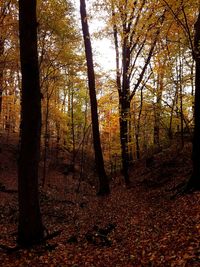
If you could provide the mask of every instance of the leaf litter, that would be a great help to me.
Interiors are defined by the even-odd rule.
[[[111,186],[112,193],[106,197],[97,197],[94,187],[88,185],[86,181],[82,182],[79,192],[76,192],[77,184],[76,177],[64,177],[61,173],[52,170],[49,174],[49,185],[40,190],[41,208],[44,224],[49,233],[59,231],[58,235],[42,244],[28,249],[20,249],[11,253],[5,250],[3,246],[15,247],[16,243],[18,209],[17,204],[17,195],[15,191],[17,187],[17,176],[16,165],[12,163],[12,168],[9,168],[9,161],[1,152],[2,161],[6,167],[0,173],[0,182],[3,190],[0,190],[0,259],[4,267],[11,266],[39,266],[62,267],[67,266],[78,267],[87,266],[104,267],[154,266],[195,267],[200,266],[200,193],[198,192],[187,195],[178,195],[174,198],[171,198],[175,192],[176,186],[188,179],[191,172],[190,151],[190,146],[188,145],[176,155],[176,151],[171,148],[159,155],[155,156],[155,166],[150,169],[145,167],[143,163],[134,166],[130,172],[132,186],[128,189],[117,182],[122,178],[119,174],[116,180],[112,179]],[[12,189],[10,193],[4,189]],[[11,154],[7,153],[8,159]]]

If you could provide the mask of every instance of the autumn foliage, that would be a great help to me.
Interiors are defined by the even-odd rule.
[[[0,198],[0,260],[4,266],[97,266],[101,267],[118,266],[179,266],[192,267],[200,266],[200,207],[199,203],[200,175],[200,58],[199,54],[200,30],[200,12],[198,0],[143,0],[139,1],[125,0],[72,1],[54,0],[5,0],[0,2]],[[100,55],[106,54],[106,44],[101,51],[98,45],[104,41],[109,42],[112,55],[105,61],[99,60]],[[33,241],[28,245],[21,242],[19,237],[26,227],[26,235]],[[31,233],[39,230],[38,239]],[[113,62],[112,66],[108,71],[108,61]],[[35,7],[28,10],[31,4]],[[24,208],[29,216],[25,216]]]

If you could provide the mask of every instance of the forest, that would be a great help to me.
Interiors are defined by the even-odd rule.
[[[83,267],[163,267],[200,267],[200,4],[199,0],[40,0],[1,0],[0,5],[0,261],[4,267],[18,266]]]

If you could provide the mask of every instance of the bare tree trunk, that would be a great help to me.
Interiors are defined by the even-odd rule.
[[[182,63],[182,57],[180,49],[180,46],[179,49],[179,62],[177,68],[177,80],[179,85],[179,89],[180,105],[180,111],[181,133],[181,146],[183,149],[184,145],[184,122],[183,105],[183,92],[182,77],[183,73],[181,72],[183,71],[182,68],[183,68]]]
[[[85,103],[84,120],[83,135],[81,145],[80,143],[81,148],[81,152],[80,165],[80,173],[78,185],[76,191],[77,192],[79,192],[81,183],[83,179],[84,167],[84,162],[85,164],[84,160],[85,156],[84,158],[85,152],[85,143],[86,143],[85,141],[87,132],[89,128],[85,128],[87,127],[87,118],[88,108],[88,104],[87,99]]]
[[[39,78],[37,43],[37,32],[36,9],[36,0],[19,0],[19,20],[20,42],[20,54],[22,78],[21,121],[21,138],[19,164],[18,175],[19,213],[18,236],[17,242],[22,246],[27,247],[41,242],[44,235],[44,229],[42,222],[39,204],[38,179],[38,168],[40,156],[41,115],[41,98]]]
[[[176,102],[177,94],[177,89],[176,87],[175,95],[173,99],[173,100],[170,113],[170,119],[168,132],[168,136],[169,140],[172,140],[173,136],[172,126],[173,118],[174,111]]]
[[[1,118],[2,108],[2,102],[3,86],[3,64],[1,64],[0,69],[0,116]],[[4,41],[2,37],[0,35],[0,58],[2,58],[4,51]]]
[[[114,23],[113,27],[115,47],[116,57],[116,81],[119,97],[119,113],[120,135],[121,150],[122,160],[122,169],[124,178],[126,185],[130,185],[129,173],[128,175],[129,163],[129,152],[128,148],[129,134],[129,127],[131,127],[131,125],[129,125],[130,119],[129,121],[130,115],[130,78],[128,74],[128,70],[130,62],[130,47],[128,47],[128,45],[127,38],[124,38],[123,51],[123,67],[122,74],[123,72],[122,84],[121,81],[120,76],[121,76],[120,72],[119,63],[119,54],[118,35],[117,28],[115,24]],[[112,14],[113,18],[115,16],[114,9],[112,10]],[[127,25],[124,25],[124,31],[126,31],[125,26]]]
[[[0,34],[0,56],[1,60],[0,71],[0,117],[1,119],[2,109],[2,104],[3,86],[3,75],[5,62],[2,61],[4,53],[4,48],[5,38],[1,32]],[[6,17],[7,16],[6,13],[7,8],[9,8],[10,4],[11,1],[7,2],[6,0],[5,3],[3,1],[0,9],[0,29],[3,29],[4,27],[4,20]]]
[[[49,144],[49,122],[48,124],[49,116],[49,105],[50,97],[48,93],[48,89],[47,88],[46,105],[46,111],[44,123],[45,125],[44,142],[44,148],[43,165],[43,171],[42,186],[44,187],[46,180],[46,174],[47,160]]]
[[[161,104],[163,88],[163,84],[164,74],[162,70],[161,69],[161,73],[158,74],[158,85],[156,95],[156,102],[155,107],[154,120],[155,118],[154,125],[154,145],[156,149],[159,149],[160,147],[160,124],[161,108]]]
[[[130,183],[129,172],[128,174],[129,168],[129,159],[128,140],[128,123],[130,112],[130,102],[125,100],[123,101],[121,101],[121,105],[120,110],[121,110],[120,115],[121,118],[120,123],[120,138],[121,142],[122,160],[122,169],[126,185],[129,185]]]
[[[187,187],[187,189],[191,190],[200,190],[200,144],[199,140],[200,132],[200,49],[199,45],[200,41],[200,8],[197,21],[195,25],[195,29],[194,48],[194,57],[196,65],[195,66],[196,70],[195,79],[195,96],[194,117],[194,124],[195,122],[194,128],[193,147],[192,151],[193,171],[192,175],[189,180]]]
[[[72,165],[75,166],[75,157],[76,151],[75,136],[75,131],[74,116],[74,93],[73,82],[72,84],[71,99],[71,127],[72,143],[72,154],[73,152],[72,159]],[[74,176],[74,171],[73,174]]]
[[[140,159],[140,145],[139,141],[140,129],[140,124],[142,111],[143,105],[143,88],[141,88],[140,106],[139,114],[138,116],[138,120],[136,126],[136,136],[135,134],[136,140],[136,155],[137,159]]]
[[[105,171],[104,164],[103,156],[102,152],[100,139],[99,124],[98,120],[97,103],[96,95],[95,82],[95,78],[93,61],[92,50],[89,31],[87,20],[87,18],[85,0],[80,0],[80,10],[82,26],[83,35],[85,47],[85,50],[87,65],[88,80],[89,86],[89,92],[91,104],[92,127],[93,133],[93,141],[95,154],[95,158],[96,166],[99,178],[99,190],[98,194],[101,195],[105,195],[110,193],[108,178]]]
[[[179,87],[180,93],[180,108],[181,124],[181,146],[183,149],[184,145],[184,122],[183,107],[183,91],[181,77],[180,80],[180,89]]]

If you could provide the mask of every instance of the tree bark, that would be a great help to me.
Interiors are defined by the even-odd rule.
[[[120,123],[120,140],[121,144],[122,162],[122,167],[123,175],[125,180],[125,184],[128,185],[130,184],[129,173],[128,174],[129,168],[129,156],[128,143],[129,137],[128,124],[130,113],[130,102],[124,97],[120,102],[120,118],[121,116]]]
[[[154,116],[154,145],[156,149],[159,149],[160,147],[160,122],[161,110],[161,106],[162,94],[164,85],[163,84],[164,74],[163,70],[159,70],[162,72],[158,74],[157,88],[156,97],[155,109]]]
[[[115,42],[116,62],[116,83],[118,91],[119,97],[119,113],[120,135],[121,152],[122,162],[122,170],[126,186],[130,184],[129,173],[128,175],[129,165],[129,159],[130,157],[128,147],[129,137],[130,117],[130,77],[128,74],[128,70],[130,63],[130,46],[129,48],[127,37],[123,39],[123,45],[122,49],[123,53],[122,64],[122,73],[123,75],[122,80],[122,84],[120,77],[121,76],[119,64],[119,53],[118,34],[117,27],[115,23],[113,26],[114,42]],[[113,19],[115,15],[114,7],[112,7],[112,13]],[[123,26],[124,33],[127,31],[125,23]]]
[[[125,36],[123,42],[124,40],[122,51],[122,71],[123,75],[122,76],[122,80],[121,97],[119,98],[120,108],[120,118],[121,116],[120,125],[120,135],[121,143],[122,159],[123,173],[126,185],[130,185],[130,180],[128,172],[129,170],[129,148],[128,150],[129,135],[130,109],[130,77],[128,74],[129,69],[130,65],[130,45],[127,39]],[[126,25],[124,25],[124,33],[126,37],[127,32]]]
[[[49,129],[49,107],[50,97],[48,92],[48,88],[47,88],[46,105],[46,112],[44,122],[45,133],[44,134],[44,148],[43,165],[43,172],[42,183],[42,187],[46,186],[45,185],[46,179],[46,174],[47,160],[49,145],[50,138]]]
[[[99,178],[99,189],[98,194],[100,195],[104,195],[109,194],[110,191],[108,179],[105,171],[102,151],[100,139],[99,124],[98,120],[97,103],[95,85],[95,77],[93,61],[92,49],[91,44],[89,30],[87,20],[86,7],[85,0],[80,0],[80,9],[82,28],[84,41],[86,58],[87,64],[87,71],[88,77],[89,91],[91,106],[92,125],[93,135],[93,142],[95,154],[95,161],[98,174]]]
[[[0,66],[0,115],[1,117],[2,109],[2,103],[3,87],[3,68],[4,70],[3,64],[4,66],[3,62],[0,62],[1,63]],[[4,42],[3,37],[0,37],[0,58],[2,58],[4,51]]]
[[[37,39],[36,3],[36,0],[19,0],[19,23],[20,45],[20,55],[22,78],[22,88],[21,111],[21,135],[20,152],[18,174],[19,221],[18,228],[18,238],[17,242],[22,246],[27,247],[41,242],[44,234],[44,229],[42,222],[39,204],[38,179],[38,168],[40,156],[41,115],[41,99],[38,62]]]
[[[138,118],[135,131],[136,145],[136,157],[139,161],[140,157],[140,144],[139,140],[140,132],[140,125],[142,112],[143,106],[143,88],[141,88],[140,101],[140,106]]]

